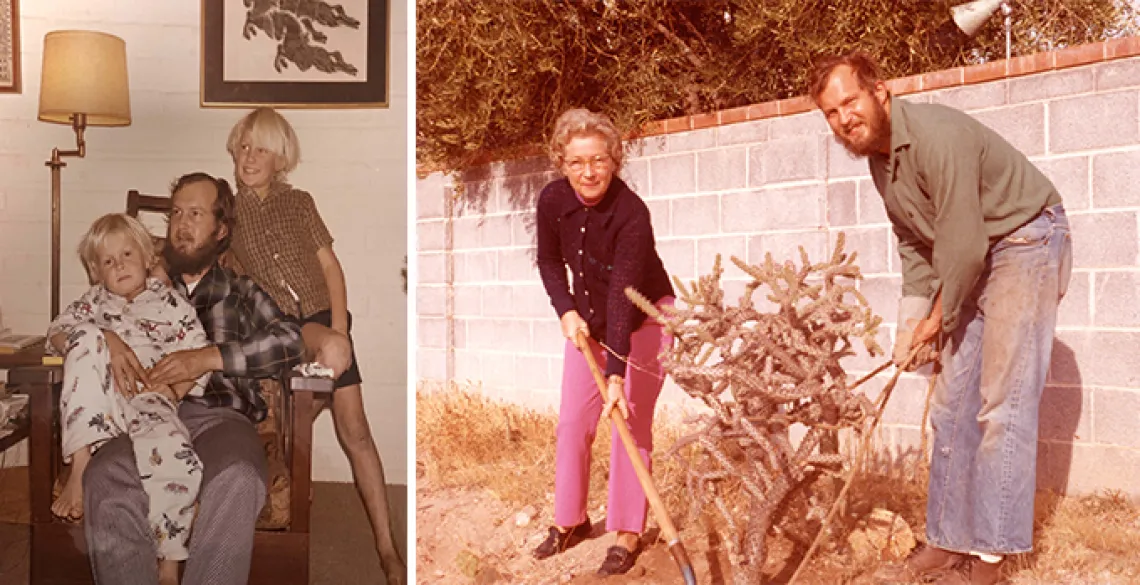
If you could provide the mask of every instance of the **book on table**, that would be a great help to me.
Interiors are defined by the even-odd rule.
[[[34,335],[11,333],[6,332],[0,335],[0,354],[13,354],[38,344],[43,344],[45,337],[42,335]]]

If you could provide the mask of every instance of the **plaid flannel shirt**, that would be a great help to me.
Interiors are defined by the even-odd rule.
[[[187,396],[186,400],[212,407],[229,407],[242,413],[256,423],[267,418],[267,405],[260,393],[260,379],[279,376],[302,359],[304,349],[300,325],[282,312],[270,296],[247,277],[239,277],[215,263],[188,297],[194,306],[208,336],[221,352],[223,370],[213,372],[202,397]],[[186,295],[188,288],[179,276],[174,279],[177,290]]]

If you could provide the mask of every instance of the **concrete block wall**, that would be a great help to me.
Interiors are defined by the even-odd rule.
[[[90,128],[87,132],[88,153],[86,159],[68,159],[62,174],[62,303],[68,303],[86,289],[86,276],[74,252],[78,239],[97,216],[124,209],[128,189],[165,195],[172,179],[185,172],[200,170],[232,179],[234,169],[224,146],[231,126],[248,110],[199,108],[200,2],[124,2],[113,0],[38,0],[21,2],[23,93],[0,95],[0,308],[4,324],[19,332],[43,332],[48,325],[50,274],[50,174],[44,163],[53,147],[73,148],[75,137],[70,127],[37,122],[43,38],[47,31],[72,28],[98,30],[117,35],[126,41],[133,121],[126,128]],[[337,243],[333,244],[346,272],[357,353],[363,377],[366,408],[391,483],[407,483],[407,302],[400,275],[407,243],[407,1],[390,1],[390,105],[387,109],[283,111],[300,134],[303,161],[290,180],[311,193]],[[324,414],[315,427],[314,477],[319,480],[351,481],[350,467],[336,440],[329,415]]]
[[[1108,487],[1140,495],[1140,439],[1132,430],[1140,420],[1140,366],[1134,358],[1140,338],[1140,61],[1140,39],[1131,38],[890,81],[891,88],[905,99],[946,104],[967,111],[1002,134],[1040,166],[1062,192],[1073,226],[1075,265],[1068,293],[1061,306],[1052,366],[1041,409],[1040,485],[1084,492]],[[801,245],[814,260],[826,257],[840,232],[846,233],[848,250],[857,250],[865,279],[859,287],[885,321],[879,340],[890,348],[901,280],[897,244],[864,161],[852,159],[831,137],[823,116],[801,97],[703,115],[662,121],[649,125],[649,136],[634,142],[623,175],[651,208],[659,250],[670,273],[688,281],[710,270],[716,253],[724,255],[726,294],[735,299],[743,289],[742,273],[726,261],[731,254],[756,264],[770,252],[777,260],[798,259]],[[417,183],[418,380],[426,385],[448,379],[476,384],[493,396],[542,408],[557,408],[563,341],[533,261],[533,202],[542,185],[557,175],[545,160],[539,158],[494,163],[463,176],[458,183],[436,173]],[[927,379],[918,373],[904,377],[884,420],[888,439],[901,445],[917,443]],[[852,376],[865,373],[883,359],[860,354],[844,364]],[[662,402],[692,407],[686,396],[669,382]]]

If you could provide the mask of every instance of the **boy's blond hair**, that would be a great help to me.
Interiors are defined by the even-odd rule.
[[[125,236],[140,249],[144,265],[149,269],[153,265],[155,257],[155,248],[151,235],[143,224],[135,218],[122,213],[111,213],[103,216],[96,220],[82,238],[78,247],[78,253],[87,270],[90,282],[94,284],[100,283],[99,266],[99,253],[105,244],[108,237],[114,234],[119,234]]]
[[[276,180],[283,180],[299,164],[301,155],[299,141],[291,125],[281,114],[269,107],[259,107],[252,111],[236,123],[232,129],[227,140],[227,151],[235,160],[241,146],[242,139],[248,135],[251,145],[256,148],[263,148],[281,158],[285,164],[276,174]]]

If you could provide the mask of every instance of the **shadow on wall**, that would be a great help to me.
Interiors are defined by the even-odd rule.
[[[1071,468],[1075,441],[1083,439],[1077,433],[1083,407],[1084,391],[1076,356],[1072,349],[1059,339],[1054,339],[1049,380],[1041,399],[1039,414],[1039,436],[1037,489],[1050,491],[1060,494],[1066,494]]]
[[[524,212],[533,211],[539,193],[546,184],[557,177],[556,171],[546,157],[533,157],[506,161],[463,171],[456,178],[456,182],[461,185],[462,192],[456,202],[456,217],[501,212]],[[495,183],[500,183],[497,199]],[[451,191],[449,195],[455,196],[457,192]]]
[[[457,187],[448,190],[444,196],[455,198],[454,217],[479,217],[478,224],[481,228],[487,214],[509,214],[514,222],[523,227],[529,240],[526,244],[531,261],[535,262],[535,208],[539,194],[546,185],[560,176],[547,157],[533,157],[524,159],[512,160],[463,171],[456,178]],[[523,244],[515,241],[516,247]]]

